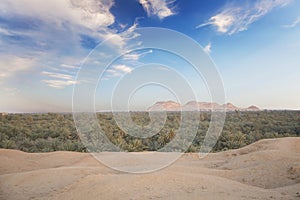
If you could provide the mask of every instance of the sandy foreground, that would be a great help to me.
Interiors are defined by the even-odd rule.
[[[85,153],[67,152],[39,153],[30,154],[14,150],[0,149],[0,199],[110,199],[238,199],[300,199],[300,138],[275,139],[263,140],[241,149],[211,154],[202,159],[196,154],[185,154],[178,160],[168,167],[151,173],[137,174],[125,173],[111,169],[102,164],[89,154]],[[114,158],[119,153],[103,153],[103,156]],[[157,155],[161,153],[134,153],[142,156]]]

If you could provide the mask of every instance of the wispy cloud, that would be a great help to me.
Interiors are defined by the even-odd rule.
[[[72,85],[76,83],[76,81],[70,80],[44,80],[42,81],[48,85],[48,86],[58,89],[62,89],[66,87],[67,86],[68,86]]]
[[[113,1],[105,1],[91,0],[87,1],[77,0],[55,0],[47,1],[33,0],[29,1],[25,0],[17,0],[13,1],[7,0],[2,0],[0,8],[1,15],[12,15],[23,16],[32,17],[40,19],[52,23],[52,25],[63,27],[65,23],[70,23],[75,25],[79,25],[90,29],[97,30],[102,27],[105,27],[113,23],[114,23],[114,16],[110,13],[110,9],[113,5]]]
[[[32,58],[20,57],[12,55],[6,55],[0,57],[0,80],[6,78],[8,78],[17,74],[17,73],[31,69],[34,67],[35,60]]]
[[[80,67],[77,66],[65,64],[64,64],[59,65],[64,68],[71,69],[77,69]]]
[[[156,16],[161,19],[163,19],[165,18],[173,15],[176,14],[175,9],[174,5],[173,7],[172,5],[174,1],[166,0],[139,0],[139,2],[143,7],[145,11],[146,11],[148,16]]]
[[[136,61],[140,59],[141,57],[145,55],[153,52],[151,49],[150,50],[139,53],[129,53],[124,55],[123,58],[125,60]]]
[[[78,65],[71,63],[80,63],[90,49],[86,48],[87,44],[82,41],[82,35],[89,36],[88,40],[93,40],[99,42],[111,38],[110,42],[116,51],[127,52],[127,41],[132,38],[136,37],[135,30],[138,24],[135,23],[120,34],[119,35],[117,30],[110,27],[115,21],[115,17],[110,11],[115,1],[105,0],[54,0],[45,2],[38,0],[18,0],[14,1],[6,0],[2,0],[0,6],[0,39],[0,51],[3,57],[0,61],[0,80],[10,76],[18,71],[29,69],[31,66],[39,64],[43,66],[35,69],[35,74],[42,75],[42,82],[51,87],[58,88],[62,88],[74,84],[74,78],[76,73],[79,69]],[[35,61],[25,58],[29,56],[34,57]],[[126,70],[116,68],[116,73]],[[7,56],[10,52],[16,56]],[[24,58],[20,55],[26,54]],[[135,59],[133,55],[130,59]]]
[[[208,54],[212,53],[211,52],[211,43],[209,43],[202,49]]]
[[[124,51],[128,40],[136,36],[135,30],[137,26],[137,22],[119,34],[119,30],[110,26],[115,23],[115,17],[110,11],[114,4],[113,0],[53,0],[45,2],[38,0],[17,0],[13,1],[7,0],[2,0],[0,6],[0,37],[5,36],[1,43],[0,50],[9,50],[15,54],[19,52],[19,54],[23,54],[25,50],[31,54],[48,53],[45,57],[58,60],[63,63],[62,56],[57,57],[56,55],[68,56],[66,52],[70,53],[72,57],[79,57],[85,55],[100,42],[109,39],[111,45],[116,45],[116,49]]]
[[[12,87],[3,87],[5,88],[1,88],[0,94],[5,94],[6,95],[13,96],[17,95],[20,91],[18,88]]]
[[[41,81],[44,83],[49,86],[54,88],[61,89],[66,88],[64,87],[68,86],[72,85],[76,83],[74,74],[72,75],[65,73],[54,72],[46,71],[42,71],[42,75],[46,76],[47,78]]]
[[[132,70],[132,68],[128,66],[124,65],[117,65],[112,68],[115,69],[115,70],[118,71],[125,73],[130,73]]]
[[[12,36],[15,34],[10,31],[6,29],[0,27],[0,34],[6,36]]]
[[[285,28],[292,28],[296,26],[300,23],[300,17],[298,18],[290,24],[282,26]]]
[[[68,74],[56,73],[44,71],[43,70],[42,74],[52,78],[55,78],[67,80],[73,80],[73,76],[72,76]]]
[[[0,37],[4,35],[0,50],[5,50],[20,55],[26,52],[26,54],[39,54],[43,52],[47,52],[46,59],[58,60],[62,62],[63,56],[67,56],[65,52],[72,52],[72,56],[77,55],[84,55],[91,50],[86,48],[86,44],[80,36],[86,35],[90,38],[97,42],[102,41],[118,31],[108,27],[115,22],[114,15],[109,11],[114,4],[114,1],[102,0],[53,0],[45,2],[37,0],[25,1],[27,0],[17,0],[13,1],[7,0],[2,0],[0,6],[0,15],[1,19],[0,24],[1,28],[0,33]],[[55,55],[63,55],[58,57]]]
[[[196,27],[197,28],[203,27],[209,25],[215,26],[218,32],[222,33],[226,33],[230,35],[246,30],[247,30],[248,26],[262,17],[277,7],[282,7],[290,3],[293,0],[266,0],[262,1],[256,0],[248,3],[249,4],[237,5],[228,5],[220,12],[213,16],[206,22],[201,24]]]
[[[106,73],[106,74],[103,80],[108,80],[110,78],[122,76],[125,74],[130,73],[132,72],[133,68],[123,64],[119,64],[121,65],[115,65],[105,71]]]

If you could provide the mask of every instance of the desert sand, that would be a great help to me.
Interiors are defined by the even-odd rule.
[[[240,149],[217,153],[212,153],[202,159],[196,154],[185,154],[178,160],[168,167],[151,173],[137,174],[124,173],[109,168],[98,161],[91,155],[87,153],[65,152],[41,153],[25,153],[20,151],[0,149],[0,199],[97,199],[226,199],[300,199],[300,138],[283,138],[263,140]],[[103,156],[110,156],[114,153],[107,153]],[[147,152],[139,154],[147,156]]]

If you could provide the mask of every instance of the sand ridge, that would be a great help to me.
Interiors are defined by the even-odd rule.
[[[26,153],[15,150],[0,149],[0,199],[300,199],[300,138],[286,138],[262,140],[246,147],[236,150],[210,154],[200,160],[198,154],[192,153],[185,154],[171,166],[155,172],[143,174],[135,174],[123,173],[109,168],[99,162],[91,155],[87,153],[67,152],[37,153]],[[103,153],[103,156],[111,156],[116,153]],[[145,156],[154,154],[152,153],[140,153]]]

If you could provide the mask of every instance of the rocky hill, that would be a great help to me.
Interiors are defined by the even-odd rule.
[[[221,105],[217,103],[209,102],[201,102],[191,101],[183,105],[180,105],[179,103],[172,101],[159,101],[154,104],[147,109],[149,111],[161,111],[165,110],[166,111],[197,111],[197,110],[201,111],[220,110],[226,109],[226,111],[238,111],[236,110],[243,111],[260,111],[260,109],[256,106],[252,105],[246,108],[241,108],[236,106],[231,103],[228,103]]]

